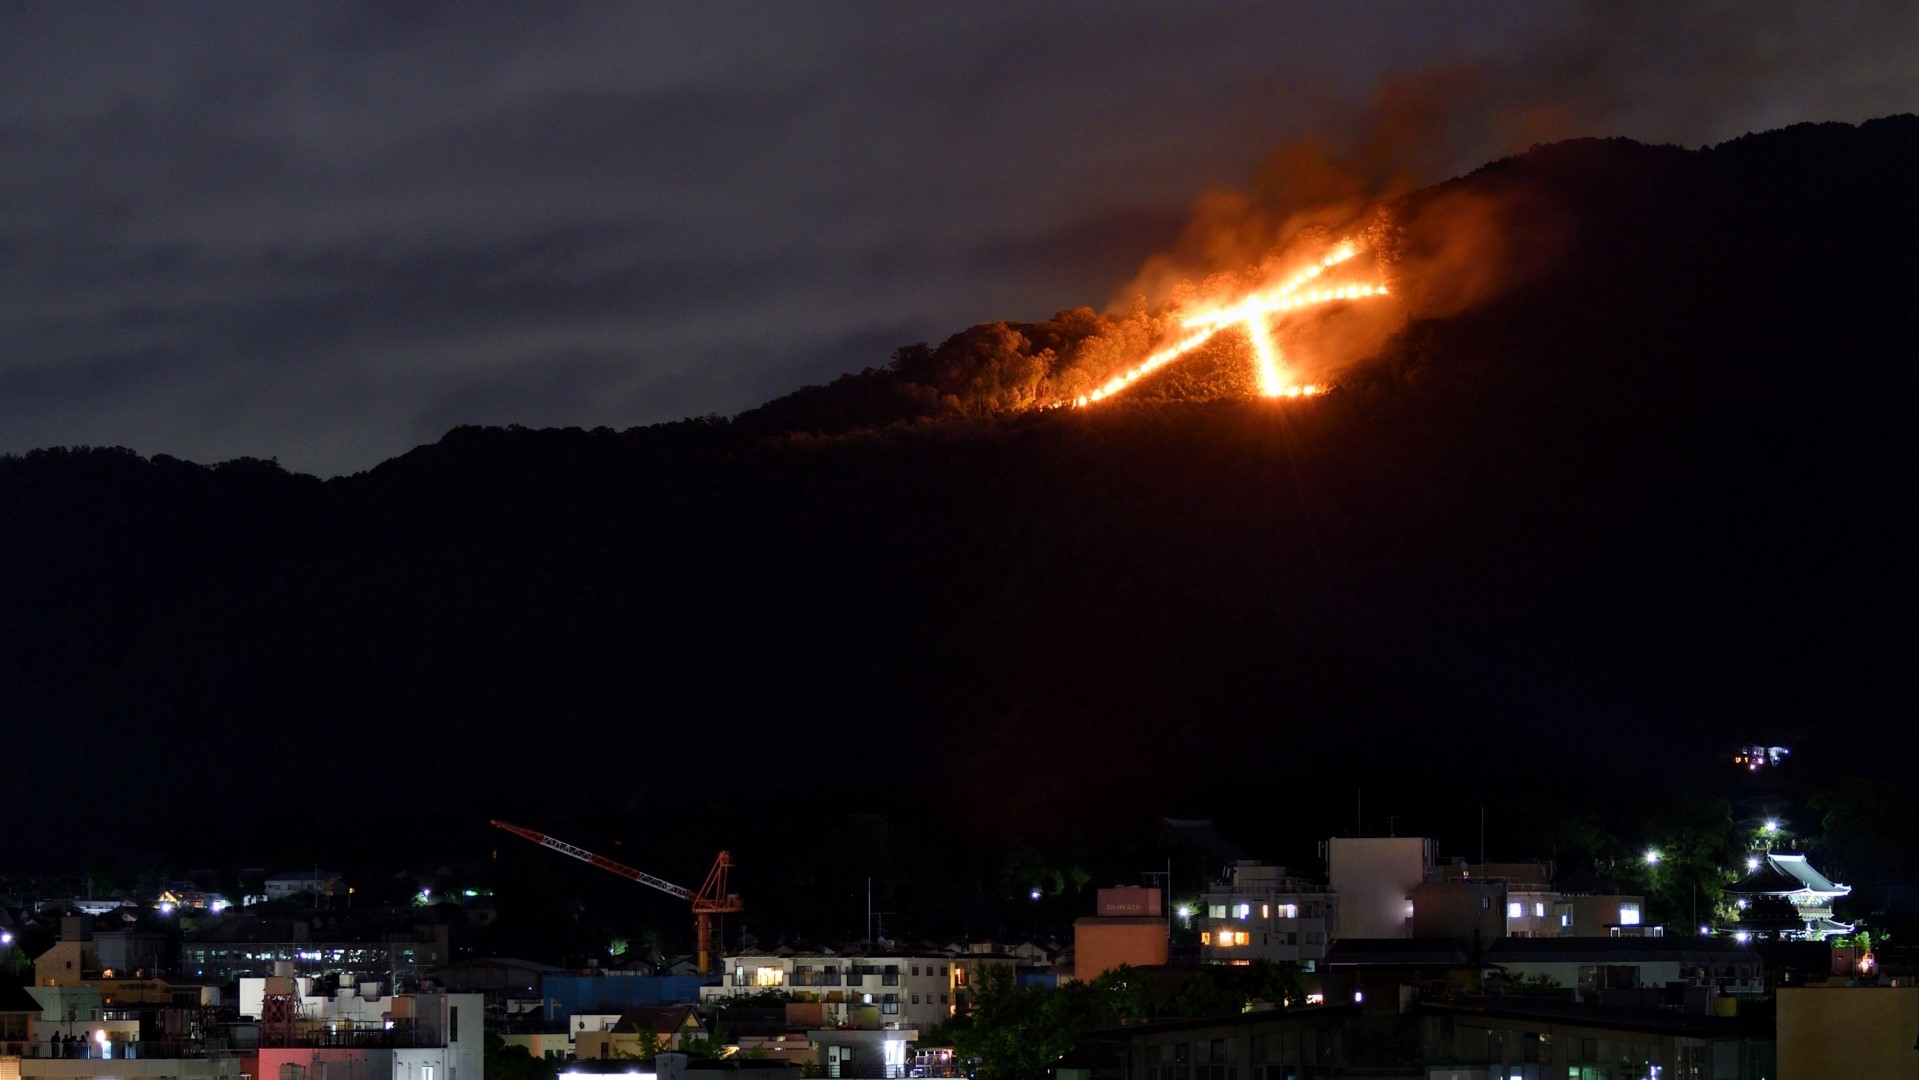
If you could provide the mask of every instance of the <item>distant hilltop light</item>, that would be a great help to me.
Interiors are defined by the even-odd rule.
[[[1763,768],[1780,766],[1791,751],[1788,747],[1778,746],[1751,745],[1740,748],[1734,753],[1733,762],[1744,767],[1750,772],[1756,772]]]

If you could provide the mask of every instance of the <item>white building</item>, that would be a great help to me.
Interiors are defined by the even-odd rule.
[[[1229,868],[1227,881],[1204,894],[1201,910],[1194,913],[1194,923],[1199,932],[1203,959],[1212,963],[1235,963],[1261,958],[1283,963],[1296,963],[1309,970],[1326,955],[1326,949],[1338,926],[1338,897],[1311,882],[1287,876],[1286,868],[1243,859]]]
[[[830,1023],[891,1029],[930,1027],[954,1014],[955,979],[953,958],[942,953],[887,952],[867,954],[803,953],[751,953],[725,957],[721,985],[701,987],[701,1005],[721,1003],[730,998],[776,990],[792,995],[795,1000],[823,1002]]]
[[[1371,939],[1410,938],[1413,913],[1411,895],[1416,886],[1433,879],[1437,863],[1437,843],[1433,839],[1412,837],[1331,838],[1325,843],[1329,888],[1338,897],[1337,937]]]

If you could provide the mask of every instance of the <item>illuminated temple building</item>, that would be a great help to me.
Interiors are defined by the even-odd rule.
[[[1856,927],[1833,919],[1833,901],[1850,893],[1850,886],[1833,882],[1810,866],[1804,854],[1772,852],[1765,854],[1759,865],[1739,881],[1727,887],[1727,892],[1745,902],[1764,896],[1780,897],[1790,902],[1804,924],[1803,929],[1782,931],[1780,937],[1792,940],[1822,940],[1828,936],[1850,934]]]

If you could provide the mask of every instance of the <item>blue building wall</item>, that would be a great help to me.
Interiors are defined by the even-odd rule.
[[[542,983],[546,1002],[545,1015],[550,1019],[562,1019],[574,1013],[617,1012],[631,1007],[697,1003],[701,984],[718,984],[714,977],[688,976],[645,976],[628,974],[595,975],[548,975]]]

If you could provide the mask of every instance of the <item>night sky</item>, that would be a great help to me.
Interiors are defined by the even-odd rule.
[[[801,385],[884,362],[893,348],[994,319],[1030,319],[1122,298],[1143,259],[1173,244],[1196,197],[1249,182],[1277,147],[1318,135],[1372,182],[1439,179],[1539,141],[1597,133],[1694,146],[1804,120],[1856,121],[1919,107],[1919,4],[1877,4],[1545,4],[574,4],[376,3],[6,5],[0,19],[0,453],[53,445],[116,445],[210,462],[247,454],[323,475],[362,470],[462,423],[625,426],[746,408]]]

